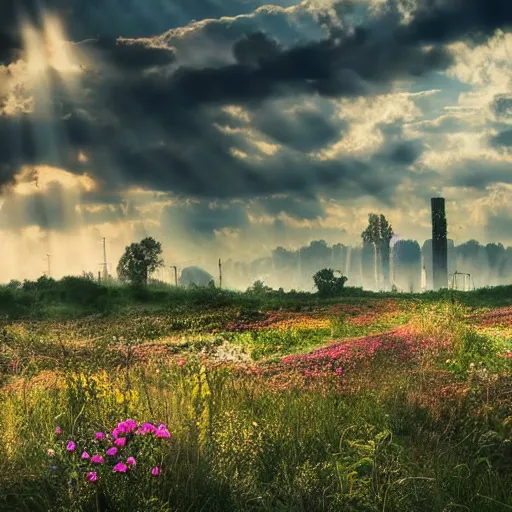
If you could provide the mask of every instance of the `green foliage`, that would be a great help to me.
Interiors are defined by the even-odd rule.
[[[276,310],[301,311],[306,308],[339,303],[340,296],[325,297],[308,292],[299,291],[267,290],[263,293],[241,292],[224,289],[201,287],[188,289],[161,283],[141,288],[119,283],[97,283],[88,278],[65,278],[58,281],[44,277],[34,281],[28,281],[0,286],[0,318],[11,320],[26,318],[56,320],[84,317],[93,314],[115,316],[132,314],[134,310],[139,313],[195,311],[199,308],[243,308],[263,310]],[[462,304],[473,307],[494,307],[512,304],[512,286],[501,286],[480,289],[469,292],[443,290],[412,294],[400,294],[401,297],[427,304],[439,302],[454,297]],[[370,298],[382,298],[393,297],[394,293],[375,292],[353,287],[343,286],[343,303],[351,304]]]
[[[262,329],[240,333],[224,333],[225,339],[234,344],[240,345],[248,350],[253,360],[258,361],[265,358],[275,357],[297,352],[303,352],[319,345],[329,339],[329,330],[305,329],[290,329],[284,330]]]
[[[346,276],[336,277],[333,270],[329,268],[318,270],[314,275],[313,279],[318,292],[321,297],[332,297],[339,296],[343,292],[344,284],[348,279]]]
[[[309,294],[239,294],[220,289],[186,290],[157,285],[148,288],[138,299],[131,287],[108,287],[86,280],[70,278],[59,281],[45,279],[22,287],[0,287],[0,300],[24,307],[30,310],[73,302],[80,311],[94,310],[98,296],[126,308],[114,314],[64,322],[44,320],[6,323],[0,334],[0,371],[10,378],[0,390],[0,511],[174,511],[200,510],[244,512],[266,510],[399,512],[469,510],[488,512],[512,508],[512,422],[510,418],[510,363],[500,355],[510,342],[505,337],[482,333],[469,324],[470,305],[482,307],[506,297],[507,289],[455,295],[425,294],[422,302],[412,296],[401,302],[401,310],[379,318],[370,307],[359,325],[351,322],[350,313],[333,316],[330,329],[254,329],[244,332],[222,332],[226,325],[234,320],[263,321],[268,317],[259,308],[285,304],[289,309],[320,308],[330,303]],[[206,359],[212,347],[226,342],[244,348],[257,360],[311,349],[334,338],[384,331],[409,321],[413,315],[417,336],[431,341],[426,348],[440,344],[441,353],[423,353],[419,362],[396,360],[392,353],[354,374],[328,375],[305,381],[302,376],[268,364],[209,364]],[[129,415],[137,421],[164,422],[173,436],[155,452],[143,445],[138,452],[141,462],[162,465],[161,479],[150,478],[148,473],[119,475],[104,467],[101,487],[85,481],[85,464],[60,449],[56,457],[48,456],[48,448],[57,450],[54,426],[58,425],[82,448],[87,448],[91,432],[108,429]],[[342,299],[351,305],[365,304],[365,295]],[[155,357],[147,361],[135,359],[147,349],[155,350]],[[169,361],[165,356],[182,353],[183,364]]]
[[[246,293],[256,295],[265,295],[265,294],[273,291],[271,287],[266,286],[263,281],[259,280],[258,280],[254,282],[252,286],[247,289]]]
[[[494,373],[502,372],[510,368],[509,360],[503,357],[509,346],[508,340],[501,336],[491,336],[477,331],[473,326],[469,325],[466,318],[470,314],[470,310],[459,301],[443,301],[436,304],[424,304],[420,314],[415,320],[415,325],[419,326],[418,335],[431,339],[435,339],[440,342],[438,350],[434,354],[434,358],[440,366],[447,368],[455,375],[460,378],[466,378],[473,375],[484,379]]]
[[[390,247],[390,243],[393,233],[391,226],[383,214],[378,215],[370,212],[368,219],[368,227],[361,233],[361,237],[364,243],[369,243],[374,246],[376,259],[376,276],[378,284],[380,283],[380,265],[382,262],[382,268],[384,281],[384,287],[387,288],[389,277]]]
[[[360,391],[353,395],[334,392],[329,381],[317,388],[271,387],[263,377],[243,375],[239,378],[227,368],[207,368],[198,361],[189,361],[185,366],[167,365],[131,370],[129,377],[124,371],[78,375],[70,368],[66,386],[40,389],[26,385],[21,393],[0,393],[0,445],[3,455],[0,465],[0,510],[94,511],[121,510],[147,511],[224,510],[372,511],[401,511],[466,509],[487,512],[505,509],[512,504],[507,446],[512,436],[512,422],[494,416],[491,430],[486,419],[476,417],[470,397],[462,403],[446,403],[441,415],[415,404],[411,397],[431,394],[423,375],[400,374],[380,366],[377,373],[359,381]],[[101,486],[85,480],[88,465],[62,449],[69,438],[75,440],[79,450],[89,447],[91,432],[110,429],[124,414],[127,399],[134,420],[164,421],[172,437],[159,445],[158,454],[141,445],[137,452],[137,462],[143,470],[158,462],[163,471],[158,480],[143,471],[138,474],[116,474],[103,467]],[[56,425],[62,426],[66,437],[59,442],[53,433]],[[48,449],[57,450],[55,456],[49,456]]]
[[[365,243],[370,243],[376,245],[380,245],[383,241],[389,243],[393,235],[392,227],[391,226],[383,214],[378,215],[371,212],[368,217],[368,227],[362,232],[361,237]]]
[[[147,237],[138,243],[134,243],[126,247],[125,251],[118,264],[117,271],[119,279],[123,282],[128,281],[135,285],[143,285],[147,284],[149,275],[163,265],[163,261],[160,257],[162,252],[161,243],[156,241],[151,237]]]

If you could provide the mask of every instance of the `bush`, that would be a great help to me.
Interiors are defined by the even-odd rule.
[[[329,268],[320,270],[313,276],[314,283],[318,290],[319,295],[323,297],[331,297],[340,295],[343,291],[344,285],[348,279],[346,276],[336,277],[334,275],[334,270]]]

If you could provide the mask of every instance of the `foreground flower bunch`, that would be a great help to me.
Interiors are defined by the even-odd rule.
[[[161,472],[161,464],[158,463],[160,442],[170,438],[170,433],[164,424],[156,426],[151,423],[144,423],[140,424],[131,419],[128,419],[119,423],[110,433],[96,432],[87,447],[85,442],[71,439],[65,439],[63,429],[58,425],[55,430],[55,436],[61,441],[55,450],[50,448],[47,455],[54,458],[58,453],[65,466],[72,465],[75,474],[83,474],[85,480],[92,484],[99,482],[102,472],[106,477],[106,473],[130,473],[137,467],[139,454],[144,454],[144,468],[140,469],[156,478]]]

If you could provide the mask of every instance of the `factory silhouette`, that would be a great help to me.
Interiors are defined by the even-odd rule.
[[[448,236],[448,223],[446,217],[444,197],[431,198],[432,236],[421,245],[415,240],[395,240],[391,247],[389,276],[381,283],[375,276],[376,259],[374,245],[367,242],[356,248],[339,243],[330,246],[323,240],[312,241],[309,245],[295,250],[278,247],[272,251],[271,257],[257,259],[249,263],[229,260],[224,263],[227,287],[244,289],[257,280],[261,280],[270,287],[313,291],[313,274],[323,268],[331,268],[348,277],[347,286],[376,290],[415,292],[451,288],[466,291],[476,288],[512,283],[512,247],[505,248],[501,243],[490,243],[484,246],[474,239],[456,246]]]

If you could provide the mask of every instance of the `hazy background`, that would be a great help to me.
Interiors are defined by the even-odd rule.
[[[369,263],[357,252],[369,212],[384,213],[397,234],[396,240],[417,240],[420,246],[431,237],[430,196],[445,196],[449,237],[456,247],[473,238],[483,245],[501,242],[504,249],[459,249],[451,269],[472,273],[476,285],[512,283],[510,259],[512,203],[512,3],[495,0],[438,1],[433,8],[427,0],[277,1],[270,7],[258,1],[124,0],[2,0],[0,7],[0,231],[2,258],[0,281],[39,277],[47,268],[46,254],[50,254],[52,277],[98,271],[103,260],[102,237],[106,237],[107,255],[112,272],[126,245],[149,235],[162,242],[167,265],[200,265],[217,277],[218,257],[223,259],[226,284],[244,288],[259,277],[275,287],[310,289],[310,276],[319,262],[347,272],[350,285],[373,286],[360,267]],[[276,256],[277,246],[290,251]],[[312,244],[323,239],[329,248]],[[161,279],[172,280],[169,268]],[[350,259],[344,246],[352,246]]]

